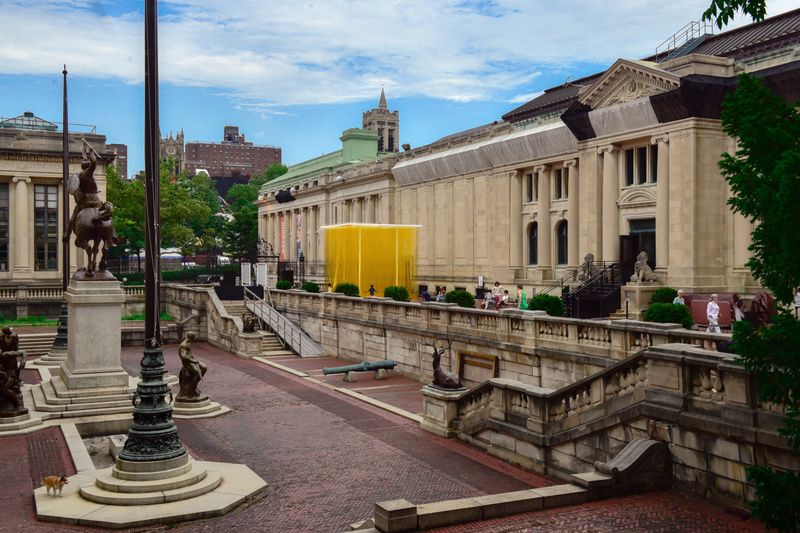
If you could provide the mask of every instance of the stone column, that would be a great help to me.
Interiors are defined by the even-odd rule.
[[[308,249],[308,233],[309,229],[308,218],[309,208],[305,207],[300,210],[301,214],[301,234],[300,232],[301,249],[303,254],[307,259]]]
[[[354,201],[354,212],[353,221],[357,223],[363,222],[363,198],[357,198],[352,201]]]
[[[16,184],[14,199],[14,242],[13,246],[14,250],[14,263],[13,272],[15,277],[30,277],[32,272],[30,260],[31,254],[30,237],[30,221],[34,219],[30,211],[29,204],[28,185],[31,181],[30,177],[24,176],[15,176],[12,181]]]
[[[577,164],[578,160],[574,159],[564,162],[564,171],[567,176],[568,208],[568,215],[567,219],[568,227],[568,265],[573,268],[578,266],[581,262],[579,250],[579,168]]]
[[[317,228],[318,224],[317,220],[318,216],[318,206],[313,206],[309,208],[309,228],[308,257],[310,261],[317,261],[317,252],[318,246],[317,244],[318,232]]]
[[[537,269],[541,271],[542,275],[542,279],[547,279],[547,275],[552,267],[551,254],[551,237],[552,231],[551,224],[550,205],[551,201],[550,192],[551,168],[545,165],[535,167],[534,171],[538,174],[538,214],[537,218],[538,232],[538,260]]]
[[[619,191],[619,179],[618,164],[619,148],[613,145],[608,145],[598,149],[598,153],[603,155],[602,220],[602,261],[619,261],[619,216],[617,202]]]
[[[666,273],[669,262],[669,230],[670,226],[669,207],[669,147],[667,134],[651,138],[651,143],[658,146],[657,165],[657,186],[656,209],[656,252],[657,270]]]
[[[509,221],[510,229],[509,244],[510,248],[509,252],[510,264],[511,269],[521,269],[523,266],[523,232],[522,209],[523,179],[521,171],[514,171],[509,173],[510,186],[509,193]]]
[[[366,223],[375,223],[375,202],[373,196],[366,196]]]

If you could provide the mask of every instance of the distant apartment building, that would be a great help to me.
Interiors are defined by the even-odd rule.
[[[107,149],[115,155],[112,165],[116,168],[120,176],[127,179],[128,178],[127,159],[127,145],[115,143],[106,144]]]
[[[224,139],[221,143],[205,142],[190,142],[185,144],[185,169],[192,173],[199,171],[205,171],[213,178],[248,178],[262,172],[271,165],[281,163],[282,155],[280,147],[256,145],[246,140],[244,135],[240,134],[238,126],[224,126]]]

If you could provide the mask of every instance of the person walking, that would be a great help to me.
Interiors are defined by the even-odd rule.
[[[685,305],[684,293],[683,289],[679,289],[676,296],[671,303],[676,304]]]
[[[712,294],[708,303],[706,313],[709,324],[706,332],[715,333],[722,333],[718,323],[719,317],[718,294]]]
[[[371,297],[374,297],[375,295],[376,289],[375,289],[373,284],[371,284],[369,289],[368,291]]]

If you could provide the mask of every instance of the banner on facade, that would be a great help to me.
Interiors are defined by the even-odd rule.
[[[249,287],[252,283],[251,274],[251,263],[243,262],[240,266],[241,271],[240,275],[241,285]]]
[[[285,215],[281,213],[279,216],[279,261],[285,261],[285,255],[284,251],[286,247],[285,246]]]
[[[256,284],[266,288],[267,282],[267,263],[256,263]]]

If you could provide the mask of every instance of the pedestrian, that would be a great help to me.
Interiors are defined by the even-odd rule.
[[[369,289],[368,291],[371,297],[375,296],[375,293],[376,291],[373,284],[371,284]]]
[[[800,287],[798,287],[795,294],[794,302],[796,314],[796,318],[800,313]]]
[[[496,281],[492,290],[492,292],[493,296],[497,297],[501,297],[505,289],[503,287],[500,283],[499,281]]]
[[[520,292],[519,309],[524,310],[529,310],[526,292],[523,288]]]
[[[706,332],[715,333],[722,333],[718,323],[719,317],[719,306],[717,302],[718,298],[718,294],[712,294],[708,303],[706,313],[709,324]]]
[[[679,289],[675,298],[674,298],[672,303],[675,304],[685,305],[684,293],[683,289]]]
[[[732,294],[734,317],[734,321],[740,321],[744,320],[745,316],[744,309],[744,303],[739,297],[737,293]]]
[[[446,300],[445,295],[446,297],[446,289],[443,285],[442,287],[440,287],[436,297],[436,302],[444,303]]]

